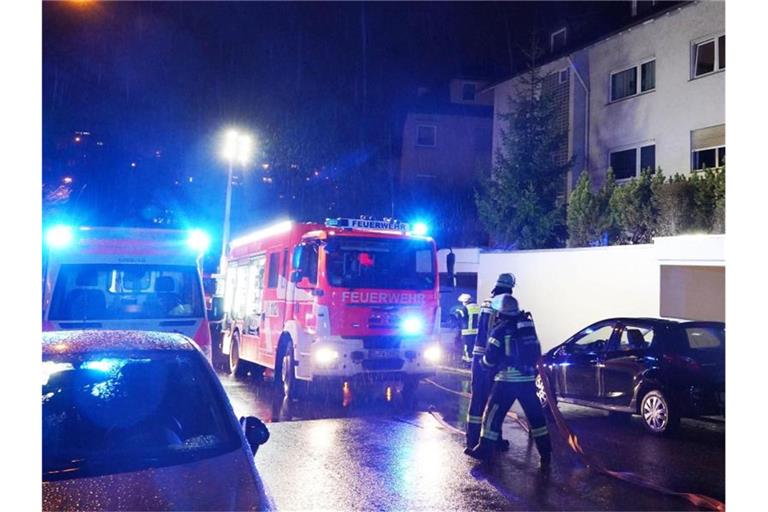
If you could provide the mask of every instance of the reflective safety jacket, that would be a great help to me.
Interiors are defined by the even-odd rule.
[[[485,367],[498,369],[494,380],[508,382],[530,382],[535,380],[535,366],[541,355],[541,349],[530,313],[522,312],[518,315],[513,317],[502,317],[495,327],[491,332],[482,362]]]
[[[478,330],[477,326],[480,313],[480,307],[474,303],[470,303],[463,306],[457,312],[458,315],[461,321],[461,336],[477,335]]]
[[[479,316],[477,334],[474,345],[473,351],[473,355],[477,355],[481,356],[485,353],[487,345],[489,333],[491,332],[498,320],[498,314],[491,306],[491,299],[486,299],[480,308],[480,312]]]

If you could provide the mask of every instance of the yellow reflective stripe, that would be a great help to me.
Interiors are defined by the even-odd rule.
[[[479,416],[468,415],[467,418],[467,423],[476,424],[481,424],[482,422],[482,418],[483,417]]]
[[[548,434],[548,430],[546,426],[545,426],[537,428],[531,429],[531,433],[533,437],[540,437]]]
[[[498,438],[498,433],[491,432],[491,424],[495,415],[499,408],[499,404],[494,404],[489,411],[487,408],[483,417],[483,421],[481,431],[481,437],[486,437],[490,439],[494,440]]]
[[[471,305],[467,305],[467,311],[471,314],[475,314],[479,313],[480,309],[480,308],[478,305],[474,304],[469,304]]]
[[[491,431],[486,431],[481,433],[481,437],[493,441],[497,441],[499,437],[499,434]]]
[[[534,325],[533,322],[529,321],[520,321],[517,323],[517,327],[519,328],[530,327]]]
[[[473,349],[473,355],[481,355],[485,354],[485,347],[475,346]]]
[[[488,340],[488,344],[494,345],[497,347],[501,348],[501,343],[496,339],[494,337],[490,337]]]
[[[504,337],[505,349],[505,355],[509,357],[510,356],[512,355],[511,344],[511,339],[512,339],[511,335],[507,335]]]
[[[510,376],[500,373],[495,376],[495,381],[506,382],[534,382],[536,377],[532,376]]]
[[[462,329],[461,332],[462,335],[468,335],[477,334],[478,330],[477,328],[469,328],[465,329]]]

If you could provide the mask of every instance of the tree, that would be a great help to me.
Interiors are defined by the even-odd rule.
[[[618,234],[618,244],[633,244],[650,243],[658,231],[658,224],[661,212],[657,195],[654,191],[664,184],[664,177],[660,172],[656,173],[650,169],[641,171],[641,175],[627,183],[616,187],[610,198],[610,208],[615,221],[619,229]]]
[[[614,173],[609,169],[603,184],[597,192],[593,194],[591,180],[588,172],[582,171],[576,186],[570,194],[567,212],[568,232],[568,246],[573,247],[604,245],[616,237],[616,228],[610,207],[610,199],[616,187]]]
[[[563,245],[567,236],[564,201],[565,177],[571,163],[563,156],[563,148],[567,148],[567,120],[565,124],[559,111],[561,107],[555,95],[557,81],[542,75],[537,63],[541,50],[533,37],[530,50],[525,52],[528,59],[528,70],[518,79],[519,87],[509,99],[510,112],[498,116],[507,127],[501,130],[501,146],[496,155],[490,176],[484,180],[475,198],[480,218],[490,235],[493,245],[523,249],[558,247]]]

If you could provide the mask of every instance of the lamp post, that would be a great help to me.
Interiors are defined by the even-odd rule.
[[[224,221],[222,237],[222,249],[220,263],[220,272],[224,271],[226,266],[227,246],[229,242],[230,232],[230,220],[233,170],[235,163],[245,166],[251,159],[253,152],[253,145],[251,136],[234,129],[229,129],[225,134],[222,152],[222,156],[228,165],[228,172],[225,204]]]

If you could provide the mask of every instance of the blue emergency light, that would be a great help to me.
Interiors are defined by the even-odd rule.
[[[187,239],[187,243],[190,248],[200,253],[204,253],[208,248],[210,244],[210,237],[203,231],[199,229],[195,229],[190,231]]]
[[[74,238],[72,227],[64,225],[58,225],[51,228],[46,232],[45,239],[47,245],[51,248],[56,248],[58,249],[66,247],[71,244]]]
[[[414,315],[404,318],[400,326],[401,331],[405,335],[416,335],[421,334],[424,329],[424,323],[423,319],[419,316]]]
[[[426,236],[429,230],[429,226],[424,222],[418,221],[413,224],[412,233],[418,236]]]

